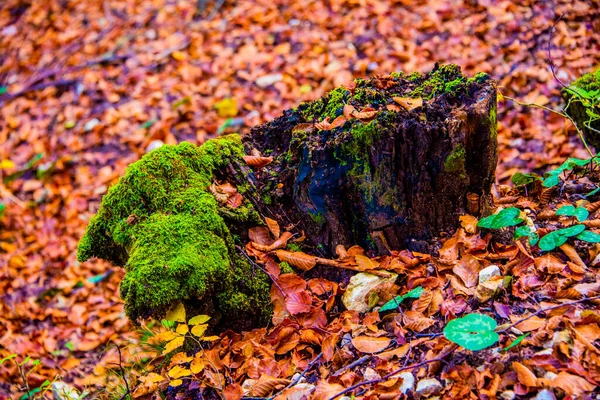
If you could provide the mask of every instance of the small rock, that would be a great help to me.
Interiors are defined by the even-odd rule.
[[[95,118],[86,122],[84,126],[84,131],[88,132],[92,130],[98,125],[100,124],[100,120],[99,120]]]
[[[418,395],[427,397],[439,394],[443,388],[442,384],[435,378],[425,379],[419,381],[416,388],[416,392]]]
[[[365,380],[369,380],[378,379],[382,377],[373,369],[373,368],[367,367],[363,373],[363,377]]]
[[[556,398],[554,394],[550,391],[546,389],[544,389],[539,392],[538,393],[534,399],[535,400],[556,400]]]
[[[14,25],[9,25],[1,30],[0,32],[3,36],[10,37],[11,37],[17,34],[18,31],[16,26]]]
[[[502,276],[500,269],[497,265],[490,265],[479,272],[479,284],[490,281],[492,277],[498,276]]]
[[[147,154],[148,153],[164,145],[164,142],[161,140],[155,140],[151,142],[150,142],[146,149]]]
[[[352,277],[348,286],[342,297],[342,302],[347,309],[362,313],[370,311],[377,304],[377,299],[371,303],[369,302],[370,298],[369,293],[381,284],[388,282],[394,283],[398,275],[391,272],[390,277],[386,278],[364,272],[360,272]]]
[[[403,372],[398,376],[403,379],[402,385],[401,385],[399,389],[401,393],[405,394],[409,391],[415,390],[414,389],[415,383],[415,379],[411,372]]]
[[[76,400],[80,398],[80,394],[75,388],[64,382],[60,381],[56,381],[52,383],[52,392],[54,400]]]
[[[275,83],[282,81],[284,75],[280,74],[270,74],[268,75],[262,76],[256,79],[255,82],[259,87],[264,88],[265,88],[274,84]]]
[[[512,390],[508,390],[503,392],[502,392],[499,397],[503,400],[511,400],[515,399],[516,395],[515,394]]]

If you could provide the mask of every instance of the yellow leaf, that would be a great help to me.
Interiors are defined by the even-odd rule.
[[[220,338],[220,336],[206,336],[201,338],[203,339],[201,340],[206,341],[212,341],[219,340]]]
[[[179,324],[176,330],[177,333],[181,335],[184,335],[188,333],[189,332],[189,328],[187,324]]]
[[[182,61],[186,59],[186,55],[184,52],[178,51],[174,51],[171,55],[175,60]]]
[[[186,356],[188,355],[184,352],[179,352],[174,355],[171,359],[171,361],[170,365],[177,365],[185,363],[192,361],[193,358],[190,356]]]
[[[172,351],[182,346],[185,340],[184,336],[180,336],[168,342],[163,353],[164,354],[170,353]]]
[[[232,118],[236,116],[238,112],[238,104],[236,98],[226,98],[214,104],[215,109],[217,109],[217,114],[222,118]]]
[[[194,336],[201,337],[203,336],[208,326],[205,324],[201,324],[203,325],[197,325],[192,328],[191,332]]]
[[[183,382],[184,381],[180,379],[177,379],[170,381],[169,385],[173,387],[180,386]]]
[[[205,362],[201,357],[200,353],[197,353],[195,357],[191,363],[190,368],[191,369],[192,373],[197,374],[201,372],[205,367],[206,363]]]
[[[166,320],[171,321],[181,322],[185,323],[186,319],[186,315],[184,305],[180,302],[177,303],[177,304],[170,309],[165,318]]]
[[[2,169],[6,170],[15,168],[15,163],[8,159],[3,159],[0,163],[0,169]]]
[[[169,370],[168,374],[171,378],[175,378],[173,379],[189,376],[193,373],[188,369],[182,367],[178,365]]]
[[[171,331],[164,331],[157,334],[149,339],[149,343],[152,344],[164,342],[168,342],[180,336],[180,335],[175,332]]]
[[[190,325],[196,325],[203,324],[209,321],[211,317],[207,315],[199,315],[190,319],[188,323]]]

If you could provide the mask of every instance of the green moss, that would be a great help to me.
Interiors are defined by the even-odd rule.
[[[287,245],[287,249],[290,251],[294,252],[298,252],[302,251],[301,246],[296,243],[288,243]]]
[[[279,264],[281,269],[281,274],[293,273],[297,272],[290,266],[290,264],[286,262],[282,262]]]
[[[591,91],[600,90],[600,66],[594,71],[586,74],[580,77],[580,78],[573,82],[571,86],[582,89],[586,91]],[[600,92],[597,97],[600,99]]]
[[[326,101],[326,105],[325,110],[324,117],[328,117],[332,119],[332,120],[342,113],[342,109],[345,104],[350,93],[347,89],[343,87],[339,87],[331,91],[327,94]]]
[[[405,77],[405,76],[404,72],[400,71],[396,72],[391,72],[390,75],[392,78],[397,79],[401,79]]]
[[[384,93],[382,93],[374,88],[370,87],[364,87],[364,85],[360,85],[355,88],[353,99],[357,102],[362,105],[378,105],[387,103],[386,97]]]
[[[121,296],[124,300],[126,313],[133,320],[162,315],[174,302],[194,298],[200,299],[215,298],[218,311],[227,316],[250,313],[257,309],[269,310],[269,279],[260,272],[253,273],[250,265],[236,253],[232,236],[223,218],[238,221],[258,221],[259,216],[249,203],[236,209],[222,208],[208,189],[218,171],[224,170],[232,158],[241,158],[244,150],[237,134],[208,141],[200,147],[185,142],[175,146],[162,146],[128,167],[127,171],[117,184],[109,189],[98,212],[92,219],[78,247],[78,260],[84,261],[92,257],[102,258],[125,267],[126,273],[121,285]]]
[[[454,64],[438,66],[432,72],[425,77],[417,78],[411,74],[407,79],[419,84],[408,94],[408,97],[421,98],[428,100],[436,96],[443,94],[448,94],[454,96],[461,94],[466,88],[467,78],[462,73],[460,67]],[[419,79],[425,79],[422,81]]]
[[[464,173],[465,169],[466,159],[466,151],[462,145],[459,145],[453,149],[453,150],[446,159],[444,163],[444,168],[446,172],[451,173]]]

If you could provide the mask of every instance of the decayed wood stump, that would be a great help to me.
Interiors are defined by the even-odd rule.
[[[471,78],[464,77],[456,65],[437,66],[430,74],[398,74],[357,81],[349,87],[336,89],[323,98],[288,111],[273,121],[255,128],[244,140],[247,153],[254,148],[275,161],[254,173],[242,165],[234,166],[240,185],[248,179],[254,203],[262,214],[302,230],[313,244],[322,246],[325,253],[332,252],[336,245],[359,245],[383,255],[390,249],[410,248],[420,250],[419,241],[429,239],[443,231],[453,231],[457,225],[459,216],[468,210],[476,214],[491,206],[490,190],[495,178],[497,155],[496,85],[485,73]]]

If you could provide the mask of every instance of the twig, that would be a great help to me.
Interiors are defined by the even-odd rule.
[[[120,348],[120,346],[116,343],[115,343],[119,356],[119,366],[123,380],[125,383],[126,388],[126,392],[121,396],[120,400],[124,400],[131,392],[130,393],[130,388],[128,382],[126,378],[126,373],[122,365],[122,354]]]
[[[302,373],[287,386],[281,390],[281,391],[274,395],[268,398],[268,400],[271,400],[278,396],[283,392],[289,388],[290,388],[296,385],[305,375],[322,357],[324,353],[319,353],[307,366]]]
[[[368,360],[373,356],[370,355],[366,355],[345,366],[333,373],[332,376],[338,376],[344,372],[357,366]]]
[[[570,306],[589,301],[600,299],[600,295],[596,295],[598,296],[589,297],[569,302],[553,306],[543,309],[541,309],[511,324],[505,328],[497,332],[505,332],[512,328],[529,319],[540,314],[545,313],[552,310]]]
[[[281,293],[284,298],[286,297],[285,293],[270,273],[263,268],[258,264],[253,261],[248,255],[241,247],[236,245],[236,249],[250,262],[252,266],[257,268],[261,270],[263,272],[271,279],[273,283],[278,289]]]
[[[561,116],[567,119],[572,123],[576,130],[585,148],[591,157],[595,156],[593,152],[592,152],[584,138],[583,133],[577,125],[575,121],[567,114],[559,111],[554,110],[550,108],[539,104],[533,103],[528,103],[522,102],[516,99],[511,97],[505,96],[501,94],[501,98],[502,97],[515,103],[522,106],[531,106],[539,108],[553,113]]]
[[[333,400],[346,394],[360,387],[373,384],[379,383],[384,381],[392,377],[405,370],[417,368],[430,363],[441,361],[450,354],[458,348],[458,345],[453,345],[450,349],[441,355],[433,359],[402,367],[380,378],[364,381],[358,383],[349,387],[333,396],[328,399]]]

